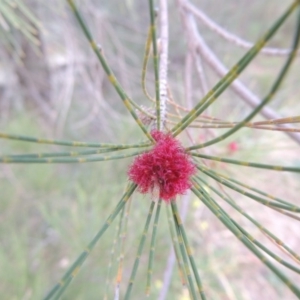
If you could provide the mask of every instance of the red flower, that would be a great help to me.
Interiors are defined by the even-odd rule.
[[[239,150],[239,146],[238,143],[233,141],[234,142],[232,142],[228,144],[228,148],[229,152],[233,153]]]
[[[183,194],[191,187],[190,176],[196,173],[196,169],[194,165],[179,142],[170,134],[166,134],[157,130],[153,130],[151,134],[156,143],[150,151],[138,156],[130,167],[128,173],[130,180],[137,184],[140,192],[143,193],[153,192],[156,187],[159,191],[159,197],[168,202],[178,194]]]

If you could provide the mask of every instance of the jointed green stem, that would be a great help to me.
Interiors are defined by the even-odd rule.
[[[153,120],[156,120],[156,116],[147,111],[136,103],[136,102],[131,99],[129,99],[129,100],[133,107],[134,107],[144,115]]]
[[[72,280],[78,273],[82,265],[101,237],[124,206],[136,188],[136,184],[129,184],[123,196],[104,224],[99,231],[85,249],[68,270],[61,279],[59,283],[56,284],[46,296],[43,300],[48,300],[52,299],[60,292],[61,288],[65,290]]]
[[[59,300],[61,296],[65,291],[67,289],[73,278],[71,277],[70,277],[64,282],[64,286],[61,287],[55,295],[54,294],[53,300]]]
[[[244,216],[256,226],[266,235],[272,240],[281,248],[288,252],[291,257],[300,264],[300,256],[291,249],[286,245],[280,239],[267,229],[254,219],[232,200],[226,197],[222,194],[216,189],[210,185],[205,181],[198,176],[196,176],[196,181],[197,181],[199,185],[205,185],[234,208],[240,213]]]
[[[285,274],[284,274],[270,262],[253,244],[235,225],[230,219],[228,215],[214,202],[211,201],[211,197],[201,187],[196,181],[193,181],[194,186],[192,190],[197,197],[212,211],[215,215],[244,245],[264,263],[267,267],[273,271],[298,298],[300,298],[300,292],[299,288],[295,285],[287,278]]]
[[[198,273],[197,267],[192,254],[192,251],[188,243],[188,240],[179,214],[176,202],[175,203],[175,200],[171,202],[171,204],[173,213],[176,218],[174,219],[176,223],[176,226],[178,226],[185,245],[186,250],[189,258],[190,263],[192,267],[193,273],[196,280],[197,285],[199,294],[202,300],[206,299],[204,291],[199,274]]]
[[[60,157],[75,157],[89,155],[93,155],[97,154],[106,153],[123,150],[127,149],[125,148],[120,148],[114,147],[116,148],[105,148],[94,150],[73,151],[67,152],[59,152],[39,153],[20,154],[14,155],[10,155],[0,156],[0,162],[3,162],[8,160],[17,159],[34,159],[39,158]]]
[[[230,218],[224,210],[220,207],[215,200],[211,197],[203,190],[202,189],[203,192],[209,199],[223,214],[227,215],[227,216],[232,223],[243,233],[245,237],[247,237],[249,241],[257,246],[274,259],[279,263],[299,274],[300,274],[300,269],[294,266],[282,259],[258,241],[254,239],[251,235],[231,218]]]
[[[274,196],[263,192],[257,189],[252,188],[248,186],[246,186],[238,181],[228,177],[222,174],[216,172],[212,170],[208,170],[208,169],[202,166],[206,171],[222,179],[221,181],[223,181],[221,183],[225,182],[227,180],[230,184],[230,181],[235,183],[237,185],[241,185],[239,186],[245,187],[256,192],[257,193],[262,195],[271,200],[282,204],[290,208],[291,211],[299,211],[300,209],[300,207],[294,204],[279,198],[275,197]],[[238,192],[243,195],[249,195],[245,190],[241,189],[237,189],[235,185],[232,185],[232,189]],[[262,200],[265,201],[265,199],[258,197]],[[252,195],[254,194],[249,194]]]
[[[119,222],[116,227],[116,233],[114,238],[113,241],[112,247],[110,253],[110,257],[108,265],[107,273],[105,283],[105,289],[104,300],[107,300],[108,298],[108,292],[110,284],[110,279],[113,262],[115,258],[115,254],[117,246],[117,241],[119,241],[121,233],[123,220],[124,218],[125,211],[125,207],[124,205],[120,214]]]
[[[255,125],[261,125],[280,124],[284,124],[299,123],[300,121],[300,116],[293,116],[295,117],[290,116],[292,117],[288,117],[277,119],[271,119],[264,121],[255,122]]]
[[[238,223],[231,219],[231,220],[236,227],[254,244],[264,251],[266,253],[269,255],[279,263],[298,274],[300,274],[300,269],[296,267],[288,262],[284,260],[280,257],[271,251],[261,243],[251,236],[246,230],[241,227]]]
[[[192,123],[195,119],[198,116],[210,105],[214,102],[217,98],[234,80],[245,68],[252,60],[257,54],[265,44],[275,33],[278,29],[284,22],[287,18],[297,7],[300,4],[299,1],[295,1],[289,8],[275,23],[262,39],[259,40],[243,57],[216,85],[182,120],[175,126],[172,130],[174,136],[178,135],[184,129]]]
[[[239,123],[222,135],[216,138],[205,143],[193,146],[187,149],[190,150],[197,149],[209,146],[223,140],[241,128],[246,124],[266,105],[274,96],[276,92],[279,88],[289,69],[296,55],[297,50],[299,45],[300,35],[300,9],[298,9],[298,18],[296,24],[296,30],[293,42],[292,49],[288,57],[286,62],[283,67],[275,81],[269,93],[263,100],[244,120]]]
[[[231,218],[228,215],[214,199],[203,189],[202,188],[202,193],[211,201],[213,205],[233,223],[249,241],[257,246],[269,255],[279,263],[292,270],[299,274],[300,274],[300,270],[296,267],[285,261],[275,254],[262,244],[256,240],[244,229],[239,225]]]
[[[183,266],[182,258],[180,257],[180,253],[178,240],[176,235],[175,233],[173,221],[174,221],[173,215],[172,215],[170,206],[168,205],[166,205],[166,209],[167,213],[168,223],[171,237],[176,259],[178,265],[179,275],[183,286],[187,286],[189,288],[187,281],[187,276],[185,272],[185,268]]]
[[[151,47],[152,37],[152,26],[150,25],[147,36],[146,44],[145,48],[145,52],[143,61],[142,72],[142,88],[145,95],[150,101],[154,101],[150,95],[149,94],[146,87],[146,76],[147,68],[149,57]]]
[[[185,243],[180,231],[180,228],[177,222],[177,216],[172,206],[173,217],[179,245],[180,250],[184,265],[185,273],[187,277],[188,284],[190,295],[190,297],[194,300],[198,299],[197,298],[193,280],[191,274],[190,266],[187,257],[187,253],[189,256],[189,251],[186,247]],[[201,290],[198,291],[201,292]]]
[[[220,177],[215,175],[202,166],[198,165],[197,166],[197,167],[200,171],[219,182],[224,185],[242,194],[267,206],[277,207],[278,208],[294,212],[300,212],[300,207],[298,207],[289,203],[288,205],[283,204],[268,200],[262,198],[238,188],[223,178]]]
[[[162,201],[160,198],[159,201],[157,205],[155,217],[152,232],[151,242],[149,254],[148,268],[147,275],[146,294],[148,296],[150,295],[151,287],[151,283],[153,268],[153,262],[155,250],[156,236],[157,229],[160,213]]]
[[[20,141],[37,143],[42,144],[60,145],[63,146],[79,147],[98,148],[131,148],[136,148],[150,146],[151,144],[152,143],[146,142],[145,142],[138,144],[120,144],[98,143],[93,143],[77,141],[57,140],[38,138],[28,136],[3,133],[0,132],[0,138]]]
[[[155,142],[151,136],[148,132],[146,128],[136,114],[130,103],[129,98],[114,75],[112,71],[108,65],[101,50],[97,45],[94,40],[82,17],[76,7],[73,0],[67,0],[77,19],[84,33],[90,44],[101,64],[103,68],[106,73],[109,80],[114,87],[117,92],[122,100],[125,106],[137,123],[142,130],[149,139],[150,141]]]
[[[300,123],[300,116],[293,116],[295,117],[290,116],[292,117],[287,117],[276,119],[271,119],[263,121],[259,121],[250,123],[246,123],[245,126],[250,127],[258,126],[263,125],[278,125],[287,124]],[[227,127],[232,127],[239,123],[240,122],[234,122],[224,121],[217,119],[213,118],[209,119],[202,119],[203,116],[199,116],[195,121],[194,123],[198,123],[213,124],[217,127],[212,127],[215,128],[222,128],[226,126]],[[176,116],[175,114],[174,117]]]
[[[158,61],[157,40],[156,36],[155,17],[155,13],[153,0],[149,0],[150,15],[151,29],[152,35],[153,55],[154,70],[155,76],[155,83],[156,101],[156,105],[157,125],[157,130],[161,130],[161,122],[160,101],[160,85],[159,78]]]
[[[122,231],[120,236],[121,242],[119,251],[118,266],[117,274],[116,278],[115,293],[115,298],[118,299],[116,294],[119,293],[120,285],[120,284],[122,280],[123,268],[124,259],[125,253],[124,255],[125,249],[125,243],[127,235],[127,228],[129,217],[131,206],[132,201],[132,197],[131,197],[128,202],[126,209],[124,221],[124,225],[122,227]]]
[[[89,162],[106,161],[112,160],[121,159],[138,155],[144,153],[144,151],[138,151],[134,152],[125,154],[117,155],[95,156],[91,157],[82,157],[74,158],[68,157],[64,158],[58,157],[60,158],[26,158],[22,158],[7,156],[0,158],[0,163],[43,163],[47,164],[56,163],[85,163]]]
[[[76,158],[70,156],[91,155],[125,149],[150,146],[149,142],[135,145],[115,145],[39,139],[24,136],[10,135],[0,133],[0,138],[14,139],[22,141],[78,147],[96,147],[102,149],[70,152],[12,155],[0,157],[0,162],[7,163],[77,163],[118,159],[142,154],[145,150],[132,153],[113,156],[82,157]],[[175,137],[185,128],[211,104],[216,100],[216,99],[245,68],[291,13],[300,3],[299,0],[294,2],[290,8],[274,25],[264,38],[260,40],[202,100],[188,115],[174,127],[172,131]],[[195,179],[193,191],[212,211],[249,249],[284,281],[296,295],[300,297],[299,289],[294,285],[276,268],[261,253],[253,244],[262,249],[279,262],[299,273],[299,269],[282,260],[250,235],[233,220],[225,212],[205,191],[199,184],[199,180]],[[130,184],[122,198],[96,236],[73,264],[60,281],[50,292],[45,299],[57,299],[61,296],[78,272],[81,266],[100,238],[117,215],[122,211],[119,227],[121,231],[121,222],[124,211],[124,206],[137,186]],[[148,138],[154,143],[153,139],[134,111],[133,107],[139,107],[127,95],[122,88],[109,67],[102,52],[96,44],[72,0],[67,0],[70,5],[86,36],[102,65],[109,79],[131,114]],[[171,205],[173,211],[174,221],[181,253],[185,266],[184,271],[188,280],[188,286],[192,298],[196,300],[196,294],[190,270],[191,264],[201,298],[205,299],[200,279],[188,242],[185,231],[182,225],[175,201]],[[294,44],[294,50],[290,55],[287,62],[276,80],[270,93],[258,107],[245,119],[223,135],[206,143],[188,148],[188,150],[196,149],[213,144],[229,136],[247,123],[272,97],[277,90],[293,59],[298,45],[300,28],[300,16]],[[223,184],[241,193],[266,205],[272,206],[291,211],[300,212],[300,208],[280,201],[272,202],[256,196],[241,189],[230,183],[231,179],[224,180],[222,176],[219,176],[203,167],[198,165],[199,170]],[[157,129],[162,130],[161,125],[158,61],[153,0],[149,0],[151,19],[151,27],[149,32],[152,36],[155,77]],[[137,271],[155,203],[151,202],[150,208],[127,290],[125,299],[129,298]],[[248,166],[276,170],[299,172],[300,168],[276,166],[246,162],[192,153],[194,156]],[[161,199],[157,208],[151,241],[147,285],[147,295],[150,289],[155,239],[161,204]],[[142,81],[144,82],[151,41],[147,38],[146,56],[143,67]],[[286,249],[285,245],[277,238],[273,236],[257,222],[253,222],[264,232],[274,239],[279,244]],[[294,252],[290,252],[295,258],[300,259]],[[177,251],[177,260],[180,266],[180,259]],[[249,220],[254,221],[246,214],[242,212]],[[190,261],[189,266],[187,255]],[[235,205],[231,200],[231,205]],[[240,208],[236,206],[241,213]]]
[[[252,167],[258,168],[267,169],[278,171],[279,171],[300,172],[300,167],[288,167],[276,165],[272,165],[255,163],[251,162],[241,161],[213,156],[202,154],[191,152],[191,155],[197,157],[203,158],[216,161],[229,163],[243,166]]]
[[[257,125],[253,125],[253,123],[246,123],[248,124],[243,124],[242,128],[243,127],[249,127],[253,129],[258,129],[274,131],[295,132],[300,132],[300,128],[290,128],[274,126],[273,127],[267,126]],[[202,129],[209,128],[213,129],[228,128],[232,128],[236,125],[232,124],[234,125],[227,124],[229,125],[214,125],[216,124],[209,125],[193,124],[188,127],[193,128],[204,128]],[[168,121],[168,123],[174,123],[176,122]]]
[[[249,186],[236,180],[222,174],[216,172],[212,170],[210,170],[210,172],[217,176],[225,179],[232,182],[237,184],[241,186],[251,190],[270,199],[283,204],[287,206],[294,207],[294,204],[292,204],[282,199],[276,197],[270,194],[264,192],[260,190]]]
[[[155,203],[156,202],[152,201],[150,206],[148,214],[144,228],[140,242],[137,253],[133,268],[132,269],[131,275],[127,289],[124,300],[129,300],[135,278],[136,273],[138,268],[140,259],[144,245],[145,241],[148,231],[149,226],[153,212],[155,204]]]

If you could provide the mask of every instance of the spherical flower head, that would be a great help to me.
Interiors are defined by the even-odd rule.
[[[159,192],[159,197],[168,202],[169,202],[177,196],[185,193],[191,186],[190,177],[197,171],[189,156],[181,145],[171,134],[162,132],[154,129],[151,134],[156,143],[151,150],[137,157],[129,168],[128,173],[129,179],[136,183],[140,192],[144,194],[149,192],[153,194],[153,191],[157,189]]]

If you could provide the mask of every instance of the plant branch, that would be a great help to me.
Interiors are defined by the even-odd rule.
[[[166,112],[166,104],[168,95],[167,92],[167,88],[168,66],[168,45],[169,41],[168,24],[168,9],[166,0],[160,0],[160,56],[159,65],[160,97],[160,112],[161,116],[160,123],[161,121],[160,128],[162,129],[164,124]]]
[[[229,71],[221,62],[213,52],[207,45],[199,32],[194,18],[189,14],[182,14],[183,19],[185,24],[186,32],[189,40],[193,41],[194,46],[196,50],[217,73],[221,77],[225,76]],[[236,93],[249,105],[253,108],[258,106],[261,102],[260,98],[251,91],[237,78],[229,87]],[[269,107],[265,106],[260,111],[261,115],[268,119],[278,119],[282,117]],[[300,134],[292,132],[286,132],[293,140],[300,144]],[[185,0],[181,0],[179,5],[182,7],[190,6],[189,2]],[[290,128],[290,126],[286,125],[281,126],[285,128]]]
[[[189,11],[196,17],[200,20],[209,28],[215,32],[220,36],[228,41],[233,43],[239,46],[247,49],[251,48],[254,44],[239,37],[226,30],[217,24],[202,11],[197,7],[196,7],[189,2],[190,1],[185,1],[184,6]],[[282,49],[270,47],[263,47],[260,53],[268,55],[277,56],[284,56],[288,55],[291,51],[291,49]],[[298,54],[300,53],[299,51]]]

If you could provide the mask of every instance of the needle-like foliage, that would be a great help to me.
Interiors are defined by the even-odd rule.
[[[131,158],[128,169],[122,170],[127,176],[128,181],[123,195],[97,232],[57,283],[45,295],[44,300],[57,299],[72,289],[71,283],[80,273],[82,266],[118,216],[120,217],[112,241],[109,264],[104,279],[96,282],[102,285],[106,281],[103,295],[105,299],[127,299],[134,298],[135,288],[139,288],[143,278],[138,276],[139,267],[144,264],[144,255],[148,240],[150,240],[147,275],[144,276],[146,296],[150,298],[153,287],[153,279],[157,266],[156,259],[160,254],[159,232],[163,229],[163,219],[168,219],[170,235],[169,244],[175,249],[169,253],[167,270],[172,274],[172,259],[177,262],[181,284],[191,299],[213,299],[206,272],[199,263],[199,226],[191,228],[184,224],[185,214],[177,205],[192,191],[196,205],[202,205],[227,228],[230,233],[234,236],[291,291],[294,297],[300,298],[299,273],[300,258],[296,250],[289,246],[243,207],[232,195],[242,195],[247,203],[251,201],[282,216],[293,222],[299,222],[300,204],[286,199],[282,199],[258,188],[244,183],[243,180],[219,171],[220,163],[226,171],[229,164],[237,165],[243,175],[251,168],[282,172],[300,173],[299,166],[277,163],[246,161],[225,157],[228,153],[210,155],[205,152],[211,144],[217,149],[218,143],[240,132],[242,128],[246,127],[252,130],[282,131],[297,140],[297,135],[289,135],[300,130],[289,126],[300,122],[300,116],[281,117],[264,121],[252,121],[254,117],[261,113],[280,90],[299,52],[300,26],[300,1],[294,1],[262,36],[215,85],[194,106],[190,105],[185,106],[173,99],[171,88],[165,81],[167,77],[165,71],[163,84],[161,84],[159,70],[166,70],[159,59],[160,51],[169,47],[160,47],[157,38],[160,31],[156,25],[156,14],[153,1],[149,0],[149,27],[142,73],[142,87],[146,98],[154,108],[147,109],[132,99],[117,78],[104,54],[106,50],[98,46],[75,0],[66,0],[90,46],[96,55],[111,85],[127,110],[143,133],[145,140],[133,143],[118,143],[114,144],[93,142],[43,139],[28,136],[4,133],[0,133],[1,139],[56,146],[84,147],[84,150],[13,154],[4,154],[0,156],[0,164],[35,164],[86,163]],[[286,59],[265,96],[248,114],[243,114],[241,120],[234,122],[226,119],[225,114],[222,119],[205,114],[226,90],[233,85],[237,78],[250,64],[279,29],[297,11],[296,24],[291,35],[292,43],[290,51],[285,52]],[[178,0],[177,4],[185,27],[190,35],[197,32],[192,15],[193,8],[188,0]],[[146,89],[146,74],[149,56],[153,57],[155,96]],[[239,218],[244,218],[270,241],[271,245],[260,238],[256,238]],[[142,200],[151,203],[147,214],[139,209],[141,203],[136,203],[135,192],[143,193]],[[136,252],[127,251],[126,246],[132,235],[136,235],[139,239]],[[133,214],[144,214],[142,224],[127,224]],[[187,67],[194,59],[196,67],[200,67],[196,50],[187,59]],[[161,28],[167,29],[166,18],[160,18],[159,12],[157,18]],[[235,143],[229,145],[229,155],[239,150],[239,146]],[[170,280],[164,279],[161,290],[168,293]],[[202,131],[207,129],[209,133],[204,140],[197,139]],[[200,49],[195,38],[189,45],[190,49]],[[125,254],[132,265],[131,269],[124,268]],[[160,90],[167,84],[168,95],[161,97]],[[169,214],[165,217],[160,210],[163,204]],[[160,0],[162,10],[167,9],[167,1]],[[220,135],[211,130],[225,129]],[[185,139],[179,140],[179,134],[186,134]],[[166,17],[166,11],[162,11],[160,15]],[[155,211],[154,222],[151,217]],[[213,28],[219,28],[208,22]],[[190,145],[185,144],[189,138]],[[168,111],[160,111],[166,107]],[[98,265],[102,269],[106,265]],[[169,42],[164,39],[161,43]]]

